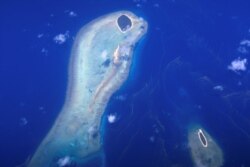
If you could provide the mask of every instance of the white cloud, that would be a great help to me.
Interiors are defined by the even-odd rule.
[[[220,85],[216,85],[218,86],[214,86],[213,90],[214,88],[214,90],[223,91],[224,89],[224,87]]]
[[[37,38],[41,38],[45,35],[41,33],[42,34],[38,34],[37,37]]]
[[[77,13],[73,11],[67,10],[63,11],[71,17],[76,17],[77,15]]]
[[[123,101],[126,100],[127,96],[128,95],[119,95],[114,98],[117,100]]]
[[[21,119],[20,117],[19,124],[20,126],[24,126],[28,124],[28,120],[24,117],[22,117]]]
[[[153,143],[155,141],[155,137],[154,136],[150,136],[149,140],[151,140],[149,141]]]
[[[69,37],[69,31],[66,31],[63,35],[62,33],[57,35],[53,38],[54,42],[58,44],[62,44],[66,42],[66,41]]]
[[[136,3],[136,7],[141,8],[143,5],[144,4],[148,3],[147,2],[147,0],[133,0],[134,3]]]
[[[41,111],[45,109],[43,106],[39,106],[38,110],[39,109]]]
[[[44,48],[42,48],[41,50],[41,54],[42,52],[46,57],[48,54],[48,50]]]
[[[161,6],[157,3],[156,2],[153,6],[156,8],[159,8]]]
[[[110,123],[114,123],[116,120],[116,115],[114,114],[109,114],[107,118],[108,118],[108,122]]]
[[[238,47],[238,51],[243,54],[247,54],[248,53],[248,49],[250,46],[250,40],[244,39],[246,40],[242,40],[240,43],[240,46]]]
[[[233,60],[229,66],[228,65],[228,69],[234,71],[234,72],[245,71],[246,69],[247,59],[246,58],[242,59],[240,58],[236,58],[238,59]]]
[[[148,1],[146,0],[133,0],[135,4],[136,3],[146,3]]]
[[[243,54],[247,54],[248,52],[247,48],[244,46],[239,46],[237,50],[239,50],[237,51]]]
[[[245,40],[247,39],[243,40],[240,42],[240,45],[244,45],[245,46],[250,47],[250,40]]]
[[[77,15],[74,11],[70,11],[69,14],[69,16],[74,17],[78,16]]]

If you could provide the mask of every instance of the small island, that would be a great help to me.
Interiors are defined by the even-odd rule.
[[[203,146],[203,147],[207,147],[208,145],[207,140],[201,128],[200,130],[199,128],[198,132],[198,136],[200,141]]]

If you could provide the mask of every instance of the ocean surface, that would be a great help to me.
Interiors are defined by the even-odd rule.
[[[250,167],[250,72],[249,68],[250,48],[250,0],[225,0],[217,1],[206,0],[202,1],[194,0],[126,0],[122,1],[112,0],[93,0],[89,1],[79,0],[42,1],[26,0],[0,0],[0,7],[0,136],[0,167],[6,167],[25,166],[32,155],[53,124],[62,107],[64,102],[67,83],[69,58],[74,39],[79,29],[84,25],[95,18],[114,11],[125,10],[131,11],[147,20],[149,27],[148,32],[141,42],[136,47],[134,54],[132,68],[128,79],[125,83],[111,98],[103,116],[102,131],[106,167],[189,167],[196,166],[191,151],[188,135],[190,128],[197,126],[206,131],[222,150],[224,167]],[[111,122],[110,115],[114,118]]]

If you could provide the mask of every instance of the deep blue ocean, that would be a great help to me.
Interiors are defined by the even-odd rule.
[[[250,167],[250,68],[249,64],[250,52],[250,0],[223,0],[219,1],[203,0],[119,0],[62,0],[58,1],[42,0],[0,0],[0,132],[0,167],[14,167],[25,163],[32,155],[53,124],[63,105],[66,94],[69,58],[74,39],[79,29],[92,20],[102,15],[121,10],[129,10],[148,21],[148,32],[136,47],[130,74],[126,82],[111,98],[103,116],[102,131],[106,167],[194,167],[188,141],[188,132],[190,127],[197,125],[202,127],[213,139],[222,150],[225,167]],[[106,117],[111,114],[117,117],[114,123],[109,123]]]

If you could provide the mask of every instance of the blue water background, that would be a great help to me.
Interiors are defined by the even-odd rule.
[[[107,166],[131,166],[192,166],[192,162],[188,147],[187,134],[189,127],[196,124],[200,125],[209,133],[222,149],[224,154],[225,166],[250,166],[249,156],[250,152],[250,103],[249,99],[250,75],[249,70],[239,73],[235,73],[227,69],[230,62],[238,57],[249,58],[249,53],[243,54],[238,51],[240,41],[250,38],[250,2],[246,0],[216,1],[155,0],[149,1],[144,0],[126,1],[121,2],[108,0],[104,1],[47,1],[0,1],[0,8],[0,79],[0,109],[1,113],[0,122],[0,167],[16,166],[23,163],[35,150],[52,125],[64,102],[67,80],[67,69],[73,38],[82,26],[93,19],[104,14],[119,10],[130,10],[146,19],[150,25],[147,35],[136,49],[131,73],[125,85],[112,96],[104,116],[104,146]],[[62,45],[57,44],[52,40],[57,34],[69,31],[70,38]],[[117,120],[113,125],[105,121],[107,115],[116,113]],[[225,89],[221,92],[212,88],[217,85],[222,85]],[[69,17],[67,10],[76,12],[78,17]],[[43,38],[37,38],[38,34],[43,34]],[[47,52],[41,52],[44,47]]]

